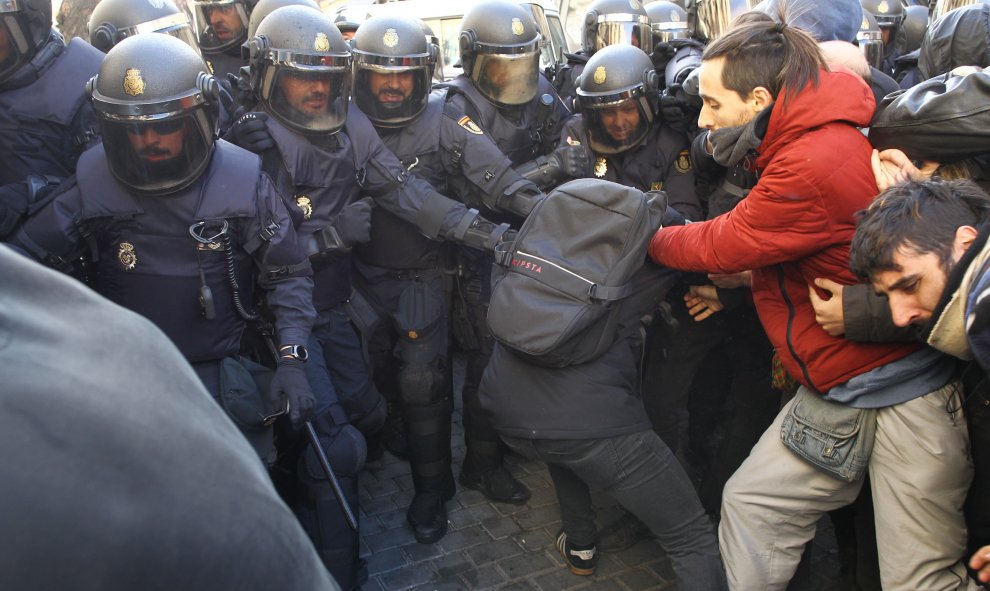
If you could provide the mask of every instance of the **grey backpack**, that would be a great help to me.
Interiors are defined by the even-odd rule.
[[[530,213],[513,241],[504,243],[497,249],[487,321],[491,332],[496,340],[529,361],[542,366],[561,367],[588,362],[603,354],[615,339],[621,301],[631,292],[630,279],[644,264],[650,239],[659,228],[666,208],[666,194],[646,193],[633,188],[599,179],[578,179],[557,187]]]

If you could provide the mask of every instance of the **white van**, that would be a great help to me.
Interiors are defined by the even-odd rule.
[[[398,15],[418,18],[426,22],[440,40],[444,67],[443,78],[448,80],[460,74],[458,37],[460,32],[460,25],[464,12],[477,0],[404,0],[377,4],[365,4],[361,2],[342,3],[332,8],[329,12],[358,4],[371,16]],[[569,50],[558,6],[553,0],[533,0],[519,3],[531,11],[539,29],[546,40],[541,53],[541,68],[562,64],[565,60],[563,54]]]

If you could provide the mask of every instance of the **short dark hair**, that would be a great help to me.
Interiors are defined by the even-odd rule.
[[[870,281],[879,272],[901,270],[893,261],[893,254],[902,246],[918,254],[936,253],[944,270],[951,267],[952,248],[957,229],[963,226],[979,227],[990,220],[990,197],[970,180],[934,180],[911,182],[893,186],[877,196],[867,209],[859,213],[860,219],[850,248],[850,267],[855,274]]]
[[[725,34],[712,42],[703,52],[702,62],[722,57],[726,60],[722,70],[722,85],[745,99],[757,87],[765,87],[776,100],[782,91],[787,90],[789,95],[795,94],[809,84],[817,85],[820,70],[828,69],[820,49],[814,39],[804,31],[777,21],[759,11],[750,11],[739,16]]]

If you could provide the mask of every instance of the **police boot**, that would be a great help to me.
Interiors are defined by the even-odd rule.
[[[503,463],[503,453],[498,436],[481,410],[477,398],[477,389],[465,386],[463,390],[464,402],[464,422],[466,455],[458,481],[463,487],[480,491],[489,499],[496,502],[515,504],[525,503],[531,496],[530,491],[510,473]]]
[[[300,523],[311,539],[324,565],[344,591],[359,589],[367,579],[367,565],[359,556],[359,534],[347,521],[341,503],[347,503],[356,518],[359,514],[358,499],[358,474],[365,461],[365,442],[359,431],[351,425],[329,427],[318,419],[316,425],[319,440],[340,485],[344,498],[339,500],[334,493],[317,455],[308,444],[299,461],[298,470],[300,487],[303,491],[294,509]]]
[[[404,411],[414,486],[416,493],[407,512],[407,520],[413,528],[415,538],[419,543],[430,544],[440,540],[447,532],[447,517],[445,503],[453,497],[455,489],[451,466],[450,444],[451,432],[450,414],[451,406],[449,398],[440,403],[422,406],[406,405]]]

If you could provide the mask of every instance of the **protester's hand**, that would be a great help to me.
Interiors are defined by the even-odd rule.
[[[583,146],[579,145],[563,145],[554,150],[548,157],[552,166],[556,167],[564,173],[567,177],[574,178],[582,178],[588,175],[590,164],[587,152]]]
[[[370,197],[366,197],[345,206],[337,217],[333,225],[337,232],[345,248],[350,248],[357,244],[369,242],[370,236],[371,222],[373,203]]]
[[[726,289],[732,289],[742,287],[751,287],[752,281],[752,275],[751,271],[742,271],[742,272],[727,274],[708,274],[708,277],[716,287]]]
[[[973,570],[977,571],[977,577],[981,582],[986,583],[990,582],[990,545],[983,547],[976,551],[969,561],[969,565]]]
[[[689,312],[695,320],[699,322],[706,319],[713,314],[722,310],[724,307],[718,296],[716,287],[712,285],[692,285],[689,289],[689,293],[684,295],[684,299]]]
[[[813,283],[824,292],[830,293],[830,298],[826,299],[820,297],[814,286],[809,286],[809,296],[815,312],[816,322],[830,335],[834,337],[842,336],[845,331],[842,297],[843,293],[843,286],[831,280],[823,278],[816,278]]]
[[[268,115],[262,112],[251,112],[243,115],[234,122],[225,135],[224,139],[240,147],[255,153],[261,153],[274,147],[274,141],[265,125]]]
[[[283,358],[278,365],[271,382],[269,398],[272,407],[284,409],[287,401],[289,405],[289,418],[294,428],[299,428],[307,421],[311,419],[315,403],[315,398],[310,386],[301,361]]]
[[[881,192],[897,184],[911,180],[920,181],[931,177],[938,168],[939,163],[927,160],[919,170],[902,150],[892,148],[881,151],[874,149],[871,157],[871,161],[877,185]]]

